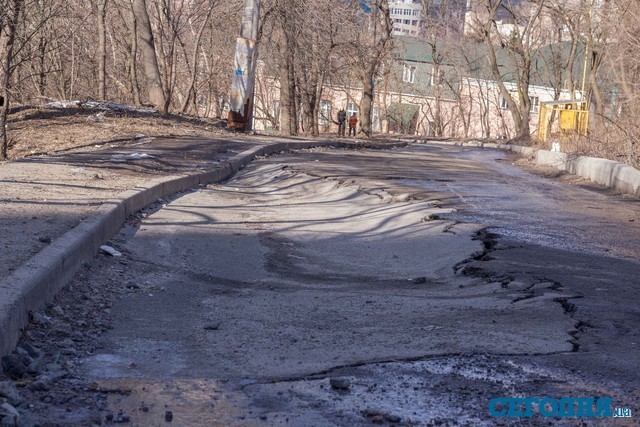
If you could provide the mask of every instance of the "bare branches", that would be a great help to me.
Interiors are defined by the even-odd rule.
[[[4,0],[1,5],[0,18],[0,58],[2,58],[0,62],[0,94],[3,98],[3,104],[0,108],[0,159],[7,159],[8,153],[9,139],[7,133],[7,122],[11,100],[11,79],[14,69],[15,41],[20,17],[24,4],[23,0]]]

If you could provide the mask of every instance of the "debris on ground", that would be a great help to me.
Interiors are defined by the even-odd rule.
[[[101,245],[100,248],[101,252],[110,255],[114,257],[121,257],[122,255],[123,254],[112,247],[111,247],[107,245]]]

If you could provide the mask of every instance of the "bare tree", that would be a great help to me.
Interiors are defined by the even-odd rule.
[[[302,17],[305,23],[304,38],[297,40],[298,50],[296,57],[295,69],[300,71],[297,74],[297,86],[300,93],[304,128],[306,132],[314,136],[319,134],[319,119],[326,123],[331,120],[331,111],[320,112],[320,107],[326,82],[338,71],[342,57],[341,52],[344,52],[345,44],[342,39],[347,21],[346,15],[350,10],[344,2],[332,0],[313,0],[308,2]],[[327,112],[330,116],[321,116]]]
[[[154,37],[145,0],[133,0],[133,9],[136,19],[138,35],[142,43],[141,47],[149,100],[152,104],[166,112],[167,105],[165,95],[162,84],[162,80],[156,54]]]
[[[273,18],[272,30],[269,35],[273,48],[272,52],[279,54],[277,60],[280,91],[280,129],[283,134],[296,135],[299,129],[298,124],[299,109],[296,62],[295,55],[299,50],[298,41],[303,27],[300,12],[301,8],[296,0],[276,0],[271,4],[267,4],[265,9],[268,16]]]
[[[461,2],[457,0],[421,0],[423,12],[423,28],[420,35],[420,39],[429,50],[431,55],[431,77],[428,86],[432,91],[433,102],[428,105],[429,120],[433,123],[435,136],[443,136],[445,132],[445,121],[453,116],[444,114],[443,109],[443,99],[445,95],[445,90],[453,97],[457,97],[460,104],[460,79],[461,73],[455,73],[456,67],[452,66],[455,62],[459,63],[456,52],[461,46],[460,40],[462,27]],[[463,125],[468,129],[468,122],[462,114]],[[451,75],[446,76],[448,70]]]
[[[481,37],[485,44],[492,75],[511,114],[515,128],[516,138],[528,138],[530,134],[530,119],[531,105],[529,94],[533,49],[538,46],[535,38],[540,16],[546,0],[540,0],[522,7],[519,1],[511,0],[486,0],[485,9],[478,23],[481,33]],[[501,64],[498,58],[499,51],[506,52],[509,60],[508,64],[511,70],[515,86],[515,99],[506,86],[507,79],[500,68]],[[506,14],[513,23],[507,28],[499,28],[497,24],[499,11]]]
[[[21,12],[24,5],[24,0],[2,0],[0,12],[0,51],[2,59],[0,65],[0,92],[4,102],[0,110],[0,159],[7,159],[9,142],[7,131],[7,123],[11,99],[11,79],[14,69],[14,48],[17,30]]]
[[[130,34],[131,43],[129,51],[130,86],[134,101],[137,106],[141,104],[140,94],[138,84],[138,75],[137,70],[138,66],[137,55],[138,49],[137,36],[138,32],[136,15],[133,6],[133,0],[126,0],[131,2],[129,8],[130,12],[129,16],[130,16],[131,27]]]
[[[554,89],[554,101],[559,99],[563,89],[568,89],[573,101],[580,77],[574,74],[582,43],[582,50],[584,54],[584,45],[582,36],[584,20],[584,12],[576,3],[568,2],[549,1],[545,6],[545,14],[547,15],[550,29],[548,36],[548,48],[550,55],[546,62],[547,66],[541,80]]]
[[[100,100],[106,100],[106,58],[107,54],[106,49],[106,26],[105,19],[106,21],[107,0],[99,0],[97,4],[97,23],[99,40],[98,45],[98,96]]]
[[[182,114],[186,112],[190,100],[196,101],[197,93],[196,95],[195,87],[198,69],[198,60],[200,56],[200,50],[202,38],[212,13],[214,9],[217,5],[217,1],[212,1],[207,5],[205,14],[198,13],[198,15],[204,16],[196,32],[194,29],[195,16],[189,19],[189,25],[195,37],[191,60],[191,69],[188,86],[186,90],[181,109]]]
[[[593,91],[596,108],[597,122],[591,126],[590,139],[591,144],[589,148],[592,154],[599,154],[611,159],[624,161],[636,167],[640,167],[640,121],[637,112],[640,107],[640,61],[636,52],[640,45],[640,28],[638,24],[640,17],[640,4],[633,0],[616,0],[607,3],[598,9],[588,9],[591,34],[589,41],[594,43],[595,54],[591,58],[591,87]],[[599,62],[602,67],[607,69],[606,77],[594,75],[594,67]]]
[[[369,23],[369,30],[363,34],[358,31],[355,45],[357,50],[356,56],[361,78],[363,96],[360,105],[360,130],[368,137],[372,136],[371,118],[376,82],[381,66],[392,50],[392,35],[393,26],[390,16],[388,0],[373,0],[369,3],[371,7]],[[359,1],[356,6],[359,7]]]

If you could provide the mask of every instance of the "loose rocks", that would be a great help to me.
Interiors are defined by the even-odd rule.
[[[20,379],[24,377],[26,373],[26,366],[22,362],[22,357],[15,353],[7,355],[2,358],[2,368],[6,375],[15,380]]]
[[[18,411],[10,404],[6,402],[0,405],[0,426],[2,427],[17,426],[20,418]]]
[[[14,383],[10,381],[4,381],[0,383],[0,398],[4,398],[7,399],[8,403],[15,406],[19,405],[21,402],[21,398],[18,390]]]
[[[212,322],[214,323],[208,323],[203,326],[203,329],[206,330],[212,331],[217,330],[221,327],[220,323]]]
[[[342,390],[349,390],[350,388],[350,380],[347,378],[338,377],[336,378],[331,378],[330,380],[330,384],[333,389]]]

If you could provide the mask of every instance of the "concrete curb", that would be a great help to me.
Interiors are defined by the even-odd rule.
[[[627,164],[610,160],[585,156],[577,156],[559,152],[555,152],[540,149],[536,150],[529,148],[531,152],[525,155],[535,156],[535,161],[537,165],[550,166],[562,171],[566,171],[574,175],[580,176],[593,182],[615,190],[625,194],[640,196],[640,171]],[[517,151],[510,148],[513,151]]]
[[[21,328],[29,322],[29,312],[43,307],[79,269],[83,263],[90,261],[99,251],[99,246],[118,233],[128,216],[153,203],[160,198],[204,184],[219,182],[230,177],[257,157],[288,150],[318,147],[335,147],[340,145],[340,141],[307,141],[281,142],[253,147],[240,153],[211,170],[194,174],[163,177],[122,193],[115,199],[104,202],[93,215],[83,220],[80,224],[57,239],[0,282],[0,357],[12,352],[19,337]]]
[[[522,155],[534,158],[537,165],[548,166],[577,175],[596,183],[616,190],[624,194],[640,196],[640,171],[627,164],[605,159],[583,156],[577,156],[559,152],[507,144],[485,143],[476,141],[466,142],[440,141],[427,141],[428,144],[447,145],[490,148],[516,152]]]

